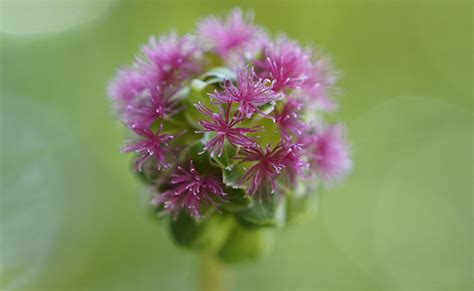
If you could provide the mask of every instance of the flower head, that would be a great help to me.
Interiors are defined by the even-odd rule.
[[[324,129],[320,132],[307,138],[305,143],[305,147],[308,153],[310,166],[322,179],[326,183],[337,182],[346,176],[351,168],[352,164],[349,154],[349,150],[344,135],[344,127],[340,125],[335,125]]]
[[[134,161],[140,177],[155,192],[152,202],[160,212],[172,217],[171,226],[177,243],[192,246],[207,244],[207,237],[224,243],[221,249],[213,249],[219,256],[234,248],[227,231],[220,231],[219,236],[208,235],[208,229],[230,229],[228,222],[237,220],[244,225],[259,227],[282,224],[281,214],[289,210],[281,201],[304,203],[311,193],[311,187],[301,187],[301,183],[314,183],[306,178],[311,177],[325,185],[341,180],[351,168],[350,156],[342,125],[324,126],[327,112],[337,109],[336,101],[331,99],[338,77],[328,59],[284,36],[272,39],[260,27],[254,26],[251,16],[235,8],[226,19],[210,17],[199,22],[195,32],[180,36],[173,32],[158,38],[153,37],[142,46],[132,65],[119,70],[108,91],[119,118],[127,127],[134,138],[129,141],[122,151],[134,153]],[[204,217],[204,223],[193,223],[192,218],[197,221]],[[296,214],[292,206],[288,219]],[[207,220],[216,227],[207,228]],[[205,231],[205,242],[200,232]],[[262,201],[263,196],[272,201]],[[225,212],[221,219],[220,211]]]
[[[264,50],[264,61],[257,61],[256,64],[259,69],[259,75],[264,78],[267,78],[274,81],[273,88],[275,91],[279,91],[285,88],[299,88],[312,72],[311,57],[311,52],[307,50],[302,49],[296,42],[289,40],[285,37],[280,37],[276,42],[267,44]]]
[[[238,111],[242,117],[249,118],[256,112],[262,113],[259,107],[266,104],[279,99],[281,95],[275,94],[272,90],[272,86],[270,81],[261,79],[256,76],[252,67],[241,67],[236,69],[237,80],[235,85],[231,82],[227,80],[224,84],[224,89],[221,93],[217,91],[210,95],[211,98],[223,103],[238,103]]]
[[[260,45],[265,37],[262,30],[252,24],[252,16],[248,14],[244,15],[240,9],[234,9],[229,15],[225,21],[215,17],[210,17],[203,20],[198,24],[198,31],[200,35],[211,42],[215,51],[223,58],[228,57],[230,53],[245,49],[253,51]]]
[[[224,148],[224,143],[226,138],[233,146],[249,147],[253,146],[257,143],[251,138],[245,135],[249,133],[257,132],[262,129],[258,127],[249,128],[243,127],[236,127],[241,120],[235,117],[230,118],[230,106],[226,106],[225,111],[219,106],[219,113],[212,112],[211,110],[199,102],[195,106],[199,112],[208,117],[211,120],[200,120],[199,122],[203,129],[203,130],[198,131],[199,133],[206,132],[211,132],[217,135],[210,140],[209,140],[204,147],[205,150],[209,150],[211,157],[215,155],[221,156]]]
[[[175,172],[172,174],[170,184],[171,184],[171,188],[157,196],[152,200],[152,204],[156,206],[163,205],[165,210],[170,213],[176,218],[180,211],[183,210],[187,211],[190,216],[197,220],[201,217],[202,208],[203,204],[208,203],[212,205],[217,206],[220,200],[221,202],[226,195],[217,178],[210,176],[202,176],[198,173],[191,160],[189,164],[189,169],[178,166]]]
[[[131,129],[138,135],[143,138],[139,140],[130,140],[130,145],[126,146],[121,151],[126,153],[130,152],[134,152],[138,154],[135,163],[138,170],[141,171],[144,163],[151,158],[155,159],[155,168],[158,170],[169,167],[169,163],[166,161],[165,152],[165,147],[169,144],[167,143],[175,137],[168,134],[161,134],[162,128],[161,124],[159,128],[155,133],[147,127],[143,127],[143,126],[139,124],[131,125]]]

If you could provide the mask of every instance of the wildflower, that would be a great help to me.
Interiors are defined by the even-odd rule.
[[[351,168],[352,164],[349,154],[349,150],[344,137],[344,127],[341,125],[333,125],[335,126],[328,127],[316,134],[307,138],[305,146],[309,154],[309,160],[310,166],[322,179],[326,183],[337,182],[346,176]]]
[[[198,24],[198,31],[201,36],[210,41],[216,53],[223,58],[228,57],[230,53],[244,49],[249,50],[255,50],[261,43],[264,38],[264,32],[259,28],[252,25],[252,17],[248,14],[244,15],[240,9],[233,10],[225,21],[215,17],[210,17],[203,20]]]
[[[241,67],[236,70],[237,80],[235,85],[229,81],[224,82],[224,90],[221,92],[215,91],[210,97],[222,103],[226,103],[230,104],[234,102],[238,104],[238,110],[242,117],[249,118],[256,112],[262,113],[259,109],[259,107],[266,104],[280,99],[280,96],[272,91],[272,86],[270,81],[257,78],[252,67]]]
[[[152,200],[152,204],[156,206],[163,205],[165,210],[171,214],[175,219],[182,209],[183,210],[187,211],[190,216],[197,220],[200,220],[203,204],[208,203],[216,207],[223,199],[226,195],[217,178],[210,176],[202,176],[198,173],[191,160],[188,169],[178,166],[176,171],[172,174],[170,184],[171,184],[171,188],[157,196]]]
[[[133,69],[129,68],[125,68],[120,70],[114,80],[109,84],[108,89],[108,94],[114,102],[115,108],[119,113],[123,113],[125,109],[134,99],[137,96],[148,86],[148,77]]]
[[[303,177],[303,171],[309,166],[308,163],[303,160],[303,152],[302,145],[297,143],[291,144],[293,143],[282,143],[282,149],[284,153],[281,159],[281,163],[285,169],[286,174],[291,185],[295,185],[298,177]]]
[[[170,95],[174,95],[174,91],[164,92],[161,87],[155,87],[143,91],[141,94],[135,96],[135,99],[129,102],[129,103],[125,110],[125,122],[132,125],[139,124],[145,127],[151,126],[157,119],[172,115],[178,111],[178,109],[175,101],[173,101]]]
[[[337,104],[328,96],[331,90],[334,86],[339,76],[332,67],[331,61],[327,58],[322,58],[314,63],[312,72],[309,78],[305,80],[304,84],[302,85],[302,89],[304,92],[303,96],[305,96],[307,100],[309,105],[313,104],[325,111],[335,111],[337,108]]]
[[[307,50],[303,50],[296,42],[288,40],[286,37],[280,37],[276,42],[267,44],[264,50],[264,61],[257,61],[256,64],[259,69],[259,74],[262,78],[266,78],[274,81],[273,86],[273,90],[280,91],[286,88],[299,88],[307,78],[309,78],[312,72],[311,57],[311,52]]]
[[[248,128],[235,126],[241,121],[235,117],[230,118],[230,106],[226,106],[225,111],[219,106],[219,114],[212,111],[200,102],[194,105],[200,113],[208,117],[211,120],[200,120],[199,122],[203,129],[197,133],[208,132],[216,133],[216,136],[206,143],[203,150],[209,150],[212,157],[216,154],[221,157],[224,147],[225,138],[234,146],[250,147],[256,144],[254,140],[245,135],[249,133],[257,132],[262,129],[258,127]]]
[[[188,35],[179,37],[173,32],[157,40],[153,37],[150,38],[148,44],[142,47],[142,52],[148,58],[145,60],[138,59],[138,62],[144,71],[150,74],[155,74],[157,79],[157,85],[171,84],[178,83],[193,74],[199,71],[200,67],[198,60],[200,56],[200,48],[195,38]]]
[[[168,134],[161,134],[163,128],[162,123],[159,128],[155,133],[150,129],[139,124],[131,125],[131,129],[143,139],[137,141],[133,140],[127,141],[131,144],[124,147],[121,151],[126,153],[130,152],[134,152],[138,154],[135,163],[138,170],[141,171],[144,163],[151,158],[155,158],[155,166],[156,170],[169,167],[169,163],[166,161],[164,148],[169,144],[167,143],[175,137]]]
[[[256,162],[246,173],[241,180],[251,183],[248,190],[250,194],[254,194],[261,187],[264,182],[269,181],[271,184],[271,193],[274,193],[276,189],[276,178],[285,166],[282,160],[287,153],[287,149],[285,149],[281,143],[271,150],[268,143],[264,150],[259,146],[248,148],[244,148],[237,159],[243,162]]]

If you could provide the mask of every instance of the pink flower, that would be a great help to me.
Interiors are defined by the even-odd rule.
[[[200,113],[208,117],[211,120],[200,120],[199,122],[203,129],[197,133],[208,132],[216,133],[216,136],[206,143],[203,150],[209,150],[212,157],[216,152],[218,156],[221,156],[224,148],[224,142],[226,138],[233,146],[251,147],[256,144],[254,140],[245,135],[249,133],[257,132],[262,129],[258,127],[248,128],[235,126],[241,121],[235,117],[230,118],[230,106],[226,106],[225,112],[220,106],[219,109],[219,114],[212,111],[200,102],[194,105]]]
[[[139,124],[143,127],[150,127],[157,119],[172,115],[178,111],[177,104],[170,98],[174,93],[173,91],[165,92],[159,87],[152,87],[154,88],[147,89],[143,91],[132,100],[130,101],[125,110],[125,122],[130,125]]]
[[[159,118],[177,112],[170,98],[179,88],[182,81],[199,71],[200,67],[198,63],[200,54],[200,48],[191,36],[178,37],[174,32],[158,40],[150,38],[149,44],[141,48],[145,58],[137,58],[132,67],[120,70],[109,86],[108,93],[115,102],[115,106],[120,116],[124,118],[126,123],[131,124],[139,123],[145,126],[149,125]]]
[[[265,38],[265,35],[261,29],[253,25],[251,14],[244,15],[240,9],[235,9],[228,15],[226,22],[216,17],[210,17],[203,20],[198,24],[198,31],[201,36],[210,41],[213,46],[213,49],[223,58],[228,57],[231,52],[241,50],[254,51],[258,49]]]
[[[306,125],[299,119],[298,113],[301,111],[303,103],[298,100],[294,98],[288,98],[287,102],[283,106],[282,111],[275,111],[275,121],[279,126],[282,137],[286,140],[291,139],[291,134],[297,136],[301,135]]]
[[[239,104],[237,109],[242,117],[249,118],[256,112],[262,113],[259,108],[261,106],[281,98],[280,95],[273,93],[271,84],[269,80],[264,80],[257,78],[252,67],[241,67],[236,70],[237,79],[236,81],[237,85],[235,85],[231,82],[227,80],[224,84],[224,90],[221,92],[215,91],[210,97],[220,102],[229,104],[234,102]]]
[[[274,193],[276,189],[276,178],[281,172],[285,166],[284,162],[282,160],[289,151],[282,144],[278,144],[274,149],[270,150],[270,145],[268,144],[264,151],[259,145],[251,148],[243,148],[240,154],[236,159],[241,160],[241,162],[257,162],[246,172],[241,181],[246,181],[250,183],[249,190],[248,188],[249,193],[253,195],[265,182],[271,182],[271,193]]]
[[[303,153],[302,145],[300,144],[282,143],[282,150],[285,152],[281,159],[281,163],[285,169],[290,184],[295,185],[298,177],[304,177],[303,172],[309,165],[302,159]]]
[[[344,127],[341,125],[335,125],[324,129],[320,132],[307,138],[305,142],[305,148],[309,155],[309,160],[310,166],[322,179],[324,183],[338,182],[347,175],[351,168],[352,164],[349,153],[349,148],[345,140],[344,133]]]
[[[337,110],[337,105],[329,96],[331,90],[335,85],[339,77],[333,68],[333,66],[328,58],[323,58],[314,63],[312,72],[310,76],[304,83],[302,87],[309,105],[313,104],[323,110],[328,111],[333,111]]]
[[[141,171],[144,163],[149,159],[154,158],[155,160],[156,169],[158,170],[169,167],[169,165],[165,157],[165,147],[169,144],[167,143],[175,137],[168,134],[161,134],[162,128],[161,124],[159,128],[155,133],[147,127],[143,127],[143,126],[139,124],[131,125],[131,129],[138,135],[143,138],[139,140],[132,140],[128,141],[131,145],[125,146],[121,151],[126,153],[130,152],[134,152],[138,154],[138,155],[135,161],[135,164],[138,170]]]
[[[149,83],[148,77],[142,73],[133,69],[125,68],[118,71],[117,75],[112,81],[109,85],[107,91],[108,94],[114,102],[115,108],[119,114],[123,113],[123,112],[129,103],[146,88],[148,87]]]
[[[147,73],[151,75],[156,75],[156,85],[173,84],[178,83],[193,74],[199,72],[200,66],[198,60],[201,54],[200,48],[195,38],[187,35],[180,38],[173,32],[168,35],[160,38],[158,41],[153,37],[150,38],[148,44],[142,47],[142,52],[148,58],[145,60],[137,59],[140,67]]]
[[[311,52],[308,50],[303,50],[296,42],[289,40],[285,37],[280,37],[276,42],[267,44],[264,50],[264,61],[257,61],[256,64],[259,69],[258,71],[260,76],[274,81],[273,90],[279,91],[285,88],[299,88],[312,72],[311,57]]]
[[[187,211],[190,216],[197,220],[201,219],[202,205],[207,203],[217,207],[219,201],[222,201],[226,194],[223,190],[217,178],[210,176],[201,176],[194,167],[192,160],[190,160],[189,170],[178,166],[176,171],[172,174],[170,184],[172,185],[170,189],[157,196],[152,200],[152,204],[156,206],[163,205],[166,212],[170,213],[175,219],[182,209],[183,210]]]

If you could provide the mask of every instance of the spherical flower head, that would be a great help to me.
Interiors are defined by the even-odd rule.
[[[169,144],[167,143],[175,137],[168,134],[161,134],[163,126],[161,125],[155,133],[150,129],[139,124],[131,125],[131,129],[141,138],[138,140],[129,140],[129,145],[124,147],[121,151],[126,153],[131,152],[135,152],[137,156],[135,163],[138,170],[141,171],[144,163],[148,160],[153,158],[155,161],[155,167],[157,171],[169,167],[169,163],[166,160],[165,154],[166,152],[165,147]]]
[[[233,52],[239,52],[244,54],[248,52],[252,53],[257,50],[265,39],[265,35],[262,29],[253,25],[253,18],[251,14],[245,14],[239,9],[234,9],[225,20],[214,17],[210,17],[203,20],[198,24],[198,32],[204,39],[210,41],[214,51],[221,57],[225,59]]]
[[[176,243],[195,249],[203,248],[221,257],[235,257],[235,246],[243,233],[245,238],[251,226],[252,238],[262,227],[282,226],[302,211],[317,185],[328,185],[343,179],[351,169],[351,160],[342,125],[324,126],[328,111],[334,111],[338,106],[332,98],[338,76],[328,59],[317,54],[282,35],[272,40],[260,28],[253,25],[251,17],[236,8],[226,19],[211,17],[200,21],[194,33],[180,36],[173,32],[160,38],[151,38],[141,49],[131,66],[120,69],[108,89],[119,119],[127,128],[132,137],[122,151],[134,154],[135,172],[153,193],[152,205],[160,218],[167,217]],[[246,237],[244,254],[254,253]]]
[[[266,45],[264,49],[263,60],[259,61],[256,61],[256,65],[259,69],[258,71],[260,76],[274,81],[273,88],[276,92],[287,88],[295,89],[301,87],[305,80],[309,78],[313,70],[311,62],[311,51],[300,47],[297,43],[288,39],[284,36],[280,36],[275,42],[271,42]]]
[[[218,102],[230,104],[237,103],[238,105],[239,116],[243,118],[249,118],[256,112],[262,113],[259,107],[274,101],[281,99],[281,96],[273,91],[271,82],[269,80],[258,78],[255,73],[253,68],[249,66],[245,67],[239,67],[235,69],[235,71],[237,78],[235,84],[227,80],[224,84],[224,91],[216,91],[210,95],[211,98],[217,100]]]
[[[341,181],[349,172],[352,166],[352,162],[349,153],[349,148],[345,140],[344,127],[341,125],[334,125],[323,129],[311,136],[307,137],[305,143],[305,147],[309,154],[310,167],[319,175],[324,183],[329,184]]]
[[[217,207],[220,202],[223,201],[226,194],[222,188],[219,181],[216,177],[200,175],[194,166],[192,161],[189,162],[189,168],[177,167],[176,171],[172,174],[170,184],[170,189],[165,191],[157,196],[152,200],[152,204],[156,206],[163,206],[165,211],[170,213],[175,219],[182,209],[197,221],[201,218],[203,206],[207,203]]]

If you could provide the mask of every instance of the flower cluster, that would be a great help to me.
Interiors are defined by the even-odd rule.
[[[135,153],[135,168],[140,175],[153,178],[148,181],[155,193],[151,203],[162,213],[169,213],[174,221],[182,212],[197,221],[221,214],[232,213],[230,205],[237,198],[245,197],[255,201],[294,199],[292,192],[302,184],[313,191],[316,185],[328,185],[342,180],[351,169],[351,159],[342,124],[330,125],[324,121],[324,116],[338,108],[332,96],[338,76],[327,57],[317,55],[312,48],[303,47],[283,35],[273,39],[261,28],[253,24],[251,16],[236,9],[225,19],[212,17],[199,21],[195,33],[182,36],[172,33],[159,39],[152,38],[143,47],[132,65],[119,70],[108,91],[118,116],[133,135],[122,151]],[[239,221],[246,220],[243,214],[256,203],[250,203],[233,214],[239,217]],[[246,222],[256,223],[254,219]]]

